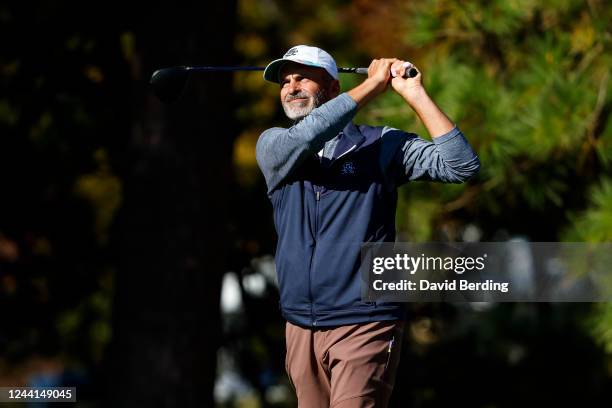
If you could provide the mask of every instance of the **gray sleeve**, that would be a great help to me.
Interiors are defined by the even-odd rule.
[[[397,184],[401,184],[410,180],[427,180],[451,183],[462,183],[477,174],[480,168],[480,160],[458,127],[454,127],[451,131],[439,137],[433,139],[433,142],[423,139],[414,134],[408,134],[395,129],[385,128],[386,132],[402,132],[405,139],[395,157],[399,170],[399,179]]]
[[[322,149],[325,143],[335,137],[353,118],[357,110],[357,104],[348,94],[344,93],[315,109],[303,119],[290,128],[272,128],[265,131],[259,137],[256,147],[256,156],[258,164],[265,178],[269,193],[279,186],[291,173],[295,169],[303,163],[306,158]]]

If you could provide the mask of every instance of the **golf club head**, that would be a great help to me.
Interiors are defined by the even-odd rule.
[[[151,78],[150,83],[156,96],[163,102],[168,104],[177,101],[182,93],[189,78],[189,70],[183,66],[173,67],[160,69],[154,72]]]

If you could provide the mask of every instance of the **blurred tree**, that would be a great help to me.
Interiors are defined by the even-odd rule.
[[[156,68],[175,65],[232,65],[235,4],[231,1],[213,6],[199,2],[152,6],[147,9],[147,16],[123,35],[124,49],[136,80],[133,84],[130,103],[134,118],[132,133],[123,145],[124,153],[118,152],[124,171],[124,203],[118,215],[114,236],[117,245],[118,267],[114,316],[114,335],[108,361],[113,406],[212,406],[217,351],[220,341],[219,299],[221,278],[226,266],[229,245],[227,208],[231,191],[231,153],[235,128],[233,118],[234,105],[231,77],[223,73],[191,78],[181,100],[170,106],[163,106],[151,93],[147,86],[148,78]]]
[[[192,79],[182,102],[165,108],[151,94],[147,81],[155,68],[179,64],[231,64],[236,4],[229,2],[214,7],[190,1],[147,7],[125,4],[118,10],[113,3],[96,5],[67,1],[63,2],[0,2],[0,19],[3,38],[10,39],[0,54],[0,133],[0,171],[3,180],[0,207],[0,378],[5,385],[27,385],[35,371],[32,360],[53,361],[53,381],[79,385],[80,401],[95,400],[100,393],[113,391],[114,405],[211,405],[218,344],[220,340],[219,307],[220,282],[229,248],[228,219],[228,195],[232,193],[231,153],[235,128],[231,77],[223,75]],[[106,367],[104,383],[99,370],[101,359]],[[78,381],[65,372],[79,371]],[[111,337],[113,346],[105,353]]]
[[[407,215],[418,211],[431,222],[424,225],[414,217],[400,215],[400,228],[406,231],[405,239],[415,236],[431,239],[444,230],[450,239],[460,239],[467,222],[476,224],[483,232],[483,239],[490,239],[500,230],[526,235],[533,240],[556,240],[569,221],[569,213],[587,206],[587,193],[591,185],[598,183],[601,176],[609,172],[612,155],[612,129],[608,120],[610,109],[609,89],[610,37],[607,24],[612,11],[602,2],[563,1],[539,2],[526,1],[458,2],[451,1],[393,2],[395,30],[402,35],[398,40],[417,65],[423,67],[426,87],[451,118],[459,124],[478,151],[483,165],[479,178],[463,186],[409,185],[405,187],[401,207]],[[409,115],[399,99],[389,95],[360,116],[370,122],[388,122],[425,132],[414,115]],[[364,13],[365,20],[376,18]],[[439,205],[425,205],[436,201]],[[430,230],[431,223],[438,227]]]
[[[1,2],[0,7],[2,38],[10,39],[0,54],[0,134],[0,172],[2,179],[0,214],[0,318],[3,323],[0,335],[0,364],[4,378],[25,386],[33,378],[36,366],[48,364],[53,367],[49,381],[62,382],[64,377],[79,371],[77,384],[89,383],[110,336],[110,322],[113,270],[107,258],[107,244],[110,221],[121,200],[121,183],[108,161],[108,147],[115,137],[121,138],[129,127],[126,110],[116,109],[121,103],[118,91],[127,79],[119,50],[117,26],[107,23],[97,31],[97,20],[113,21],[113,10],[102,8],[95,12],[76,2]],[[88,388],[84,385],[81,396],[87,398]]]

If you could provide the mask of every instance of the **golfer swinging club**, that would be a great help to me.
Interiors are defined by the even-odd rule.
[[[420,72],[414,78],[403,78],[405,71],[415,67],[410,63],[394,58],[374,59],[369,66],[367,80],[345,93],[340,93],[336,62],[328,53],[317,47],[300,45],[290,49],[283,57],[270,63],[264,71],[264,80],[280,84],[280,100],[285,113],[295,123],[289,128],[276,127],[264,131],[256,144],[257,160],[265,178],[272,206],[278,239],[275,260],[280,290],[281,311],[286,321],[286,369],[296,391],[299,407],[310,408],[386,407],[394,384],[402,337],[404,310],[400,304],[361,301],[360,252],[362,242],[394,242],[397,187],[409,181],[417,179],[461,184],[479,171],[479,160],[462,133],[436,105],[423,87]],[[432,137],[433,143],[398,129],[353,124],[352,120],[358,110],[387,89],[389,84],[416,113]]]

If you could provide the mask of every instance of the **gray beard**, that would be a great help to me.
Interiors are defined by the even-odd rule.
[[[295,95],[290,95],[286,97],[282,104],[285,113],[288,118],[297,122],[305,117],[316,108],[320,106],[327,101],[326,93],[321,90],[319,90],[313,95],[305,91],[301,91]],[[308,98],[305,103],[301,103],[297,106],[292,105],[288,102],[297,98]]]

